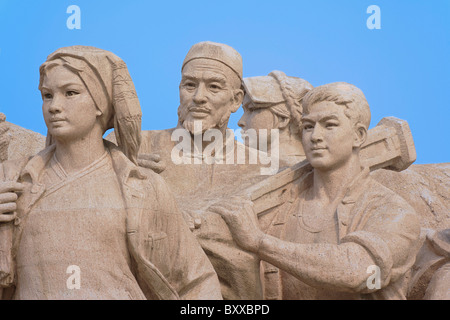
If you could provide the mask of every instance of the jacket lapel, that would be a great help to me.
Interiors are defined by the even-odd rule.
[[[127,235],[130,253],[136,261],[139,275],[145,282],[147,286],[151,289],[152,293],[162,300],[179,300],[178,294],[161,272],[147,257],[145,244],[148,244],[148,238],[150,233],[146,226],[148,223],[142,222],[147,220],[143,218],[145,201],[147,196],[146,192],[147,184],[150,183],[145,175],[141,170],[125,157],[121,151],[114,145],[106,141],[106,144],[111,153],[114,169],[118,177],[121,186],[127,212]]]

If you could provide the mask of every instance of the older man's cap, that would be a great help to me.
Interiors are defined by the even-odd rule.
[[[224,44],[207,41],[203,42],[200,42],[192,46],[187,54],[185,58],[182,66],[182,70],[187,63],[195,59],[207,59],[219,61],[227,66],[236,73],[236,74],[242,81],[243,75],[243,70],[242,57],[236,50],[229,46]]]

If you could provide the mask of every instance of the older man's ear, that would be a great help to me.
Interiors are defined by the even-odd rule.
[[[242,104],[244,96],[244,91],[241,89],[235,89],[233,93],[233,97],[234,101],[233,108],[231,111],[231,113],[235,113],[239,108]]]

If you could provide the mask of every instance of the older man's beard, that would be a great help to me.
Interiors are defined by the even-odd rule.
[[[197,119],[186,119],[189,113],[189,105],[187,106],[180,105],[178,109],[178,113],[179,123],[183,128],[189,131],[192,135],[198,134],[202,134],[206,131],[210,129],[219,129],[223,127],[223,126],[227,124],[231,114],[230,112],[225,113],[222,117],[218,123],[206,123],[204,121]],[[195,127],[195,123],[197,123],[200,122],[202,126],[196,125]],[[196,132],[196,129],[200,129],[199,132]]]

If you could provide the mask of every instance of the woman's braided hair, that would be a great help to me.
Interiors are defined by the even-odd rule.
[[[282,94],[284,100],[285,100],[287,108],[289,111],[291,119],[291,129],[294,133],[298,132],[301,124],[301,120],[303,111],[302,107],[302,103],[303,97],[314,87],[308,82],[299,78],[288,77],[284,72],[280,71],[272,71],[269,75],[276,79],[280,87]],[[291,79],[295,79],[296,83],[292,83],[295,82]]]

